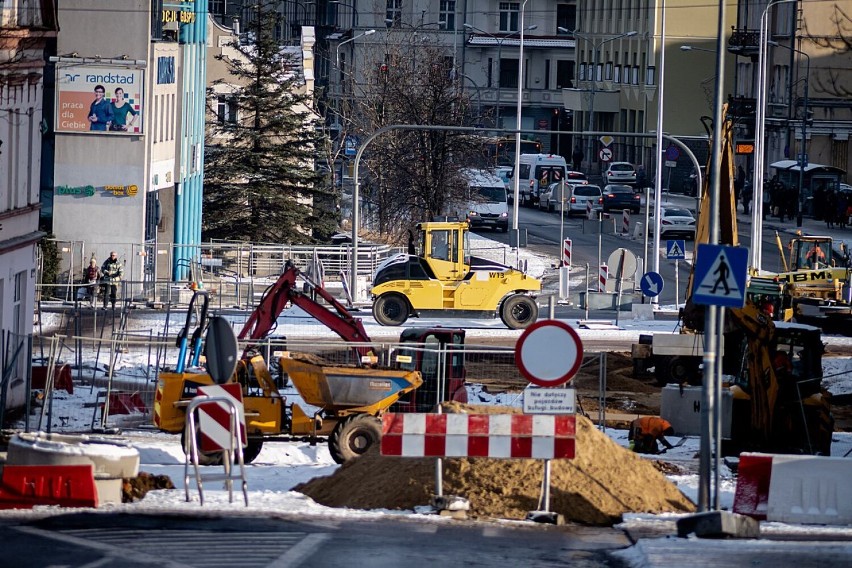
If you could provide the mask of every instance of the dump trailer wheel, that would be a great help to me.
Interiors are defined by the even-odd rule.
[[[409,310],[407,302],[403,297],[398,294],[385,294],[376,299],[373,305],[373,316],[380,325],[387,326],[398,326],[403,324],[408,318],[409,314]]]
[[[374,445],[380,443],[382,428],[380,418],[364,413],[351,416],[340,422],[334,429],[328,440],[330,453],[335,462],[342,464],[363,454]]]
[[[516,294],[506,299],[503,303],[501,309],[501,319],[506,326],[511,329],[524,329],[528,327],[538,319],[538,305],[531,297],[519,294]]]

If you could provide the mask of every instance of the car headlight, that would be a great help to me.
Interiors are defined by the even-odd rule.
[[[508,217],[508,213],[506,212],[502,212],[500,216],[502,217],[500,218],[504,218]]]
[[[473,217],[478,216],[478,213],[475,211],[469,211],[468,213],[468,217]]]

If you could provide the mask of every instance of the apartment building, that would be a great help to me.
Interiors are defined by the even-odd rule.
[[[51,60],[55,81],[46,94],[51,145],[44,159],[53,164],[52,178],[43,180],[45,200],[52,212],[48,224],[62,244],[69,283],[79,276],[74,272],[93,256],[101,261],[114,249],[125,264],[125,280],[131,283],[130,293],[161,276],[178,275],[196,255],[200,237],[206,83],[206,2],[199,0],[170,5],[158,0],[116,0],[107,7],[99,0],[69,0],[59,5],[58,16],[61,28]],[[159,251],[158,243],[175,243],[175,247]]]
[[[43,102],[45,50],[56,35],[55,3],[51,0],[5,0],[0,6],[0,362],[11,371],[5,393],[7,406],[18,406],[26,400],[27,393],[24,379],[28,365],[26,340],[31,333],[37,268],[37,243],[45,234],[39,230],[39,188],[43,126]]]
[[[737,25],[729,39],[729,50],[737,55],[737,80],[735,94],[752,109],[760,88],[758,81],[759,40],[762,18],[767,39],[765,149],[767,166],[779,162],[802,162],[826,166],[842,180],[852,168],[849,140],[852,129],[852,67],[848,42],[852,15],[840,2],[816,2],[810,1],[776,2],[744,0],[739,3]],[[753,139],[753,117],[740,128],[739,135],[746,140]],[[812,188],[804,187],[803,204],[807,205]],[[768,177],[779,172],[767,167],[764,172]]]

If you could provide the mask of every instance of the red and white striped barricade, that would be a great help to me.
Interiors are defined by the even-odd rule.
[[[629,235],[630,219],[630,214],[629,210],[625,209],[622,216],[622,235],[625,236]]]
[[[598,292],[606,292],[606,285],[608,277],[608,266],[605,264],[601,264],[599,270],[599,277],[598,279],[599,283],[598,288]]]
[[[473,457],[512,459],[573,459],[575,454],[576,421],[574,415],[466,414],[385,413],[383,417],[383,433],[381,443],[381,453],[386,456],[451,458]]]
[[[569,238],[565,238],[563,243],[562,260],[562,267],[572,267],[572,240]]]
[[[229,494],[229,502],[233,503],[233,482],[235,478],[241,480],[245,504],[248,507],[248,493],[243,454],[243,449],[247,444],[247,437],[241,385],[234,383],[220,385],[207,385],[198,387],[198,395],[190,401],[187,413],[184,437],[184,449],[186,456],[184,478],[186,497],[187,502],[191,501],[189,467],[191,462],[194,468],[196,484],[199,493],[200,503],[204,505],[203,488],[203,480],[216,481],[224,481]],[[224,474],[202,475],[199,465],[199,452],[223,452],[222,463],[224,467]],[[232,465],[235,457],[239,471],[235,474]],[[196,425],[196,413],[199,417]]]
[[[586,215],[589,220],[594,220],[594,218],[592,206],[592,200],[590,199],[585,203],[587,203],[586,208]]]

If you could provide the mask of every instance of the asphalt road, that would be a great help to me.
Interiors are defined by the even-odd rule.
[[[534,208],[518,208],[519,229],[526,230],[528,249],[551,256],[555,264],[560,256],[562,247],[560,237],[572,239],[573,248],[572,265],[572,276],[580,272],[583,278],[585,264],[589,264],[591,282],[596,278],[596,267],[601,262],[605,262],[611,253],[620,248],[625,248],[641,259],[645,257],[645,243],[643,238],[633,239],[633,229],[637,221],[644,222],[644,197],[643,210],[639,215],[631,215],[630,233],[626,236],[621,234],[622,220],[620,211],[611,213],[611,219],[600,222],[578,217],[565,217],[561,219],[559,212],[550,213]],[[684,302],[694,245],[694,241],[686,239],[686,261],[677,262],[666,259],[666,238],[661,240],[659,271],[666,283],[658,301],[664,305]],[[774,231],[763,230],[764,269],[781,271]],[[695,212],[696,199],[680,194],[664,194],[662,203],[687,208]],[[738,214],[739,236],[740,244],[750,246],[751,219],[740,210]],[[482,236],[507,244],[509,243],[509,234],[483,231]],[[648,239],[648,248],[653,248],[653,236]],[[653,263],[649,262],[646,271],[653,268]]]
[[[572,526],[559,527],[520,523],[509,524],[427,521],[405,519],[357,520],[323,519],[289,519],[283,511],[281,516],[262,518],[234,515],[226,518],[88,513],[61,515],[27,523],[2,521],[0,567],[75,567],[128,568],[155,566],[159,568],[266,567],[274,568],[347,566],[372,568],[494,566],[578,567],[621,566],[619,562],[608,558],[607,552],[629,547],[631,542],[623,532],[615,529]]]

